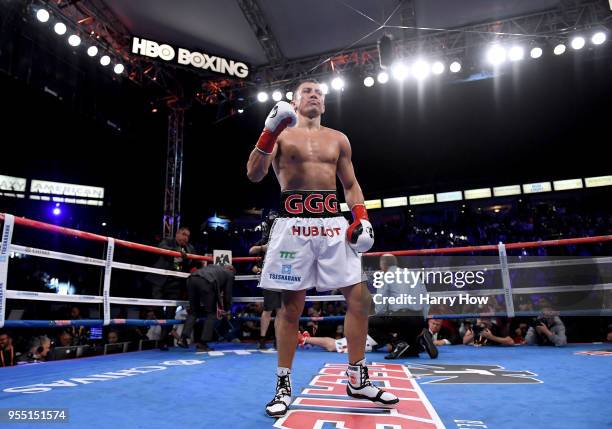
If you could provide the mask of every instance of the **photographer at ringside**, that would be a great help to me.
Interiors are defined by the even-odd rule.
[[[479,318],[473,326],[469,323],[465,323],[465,332],[463,338],[463,344],[466,345],[482,346],[499,345],[514,345],[514,340],[509,336],[503,334],[501,329],[498,325],[488,318]]]
[[[530,345],[544,345],[563,346],[567,344],[566,330],[565,326],[559,317],[554,314],[550,308],[548,308],[543,310],[543,314],[530,322],[530,326],[525,337],[525,344]]]

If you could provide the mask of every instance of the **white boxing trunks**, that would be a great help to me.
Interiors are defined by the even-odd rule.
[[[285,191],[282,195],[281,213],[272,226],[259,287],[272,290],[303,290],[315,287],[319,291],[329,291],[359,283],[362,279],[361,256],[349,246],[346,240],[346,233],[349,223],[339,212],[335,191]]]

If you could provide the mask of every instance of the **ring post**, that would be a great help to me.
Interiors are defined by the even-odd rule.
[[[4,326],[5,321],[6,301],[7,279],[9,260],[9,248],[12,238],[14,223],[14,215],[4,214],[4,224],[2,232],[2,238],[0,244],[0,329]]]
[[[110,302],[109,298],[110,294],[110,287],[112,268],[114,252],[115,243],[113,238],[108,237],[106,254],[105,261],[104,279],[103,286],[103,310],[104,326],[108,326],[110,323]]]
[[[506,248],[504,244],[501,241],[498,246],[500,263],[501,269],[502,283],[504,292],[505,301],[507,316],[511,318],[515,316],[513,301],[511,282],[509,272]]]

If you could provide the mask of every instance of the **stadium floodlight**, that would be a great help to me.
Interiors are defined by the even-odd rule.
[[[565,44],[561,43],[559,43],[559,44],[555,46],[553,51],[555,55],[561,55],[566,52],[566,48]]]
[[[45,23],[49,21],[50,16],[49,12],[45,9],[41,8],[36,13],[36,17],[40,22]]]
[[[582,49],[585,45],[586,41],[585,41],[584,37],[580,36],[575,36],[571,41],[571,46],[574,50],[578,50]]]
[[[607,37],[606,33],[602,31],[601,31],[594,33],[591,39],[591,42],[595,45],[600,45],[602,44],[606,41]]]
[[[499,45],[492,45],[487,52],[487,59],[490,64],[497,66],[501,64],[506,61],[507,54],[505,48]]]
[[[543,50],[539,47],[535,47],[531,49],[530,54],[531,58],[536,59],[541,57],[543,53]]]
[[[337,91],[339,91],[343,89],[345,85],[345,84],[344,80],[340,77],[336,77],[332,80],[331,84],[332,88]]]
[[[462,67],[460,62],[456,61],[455,61],[453,62],[452,62],[449,68],[452,73],[458,73],[461,69]]]
[[[257,98],[259,102],[263,103],[267,101],[268,101],[269,97],[268,93],[262,91],[257,94]]]
[[[66,33],[67,29],[66,25],[64,23],[60,22],[59,22],[54,25],[54,31],[59,35],[63,35]]]

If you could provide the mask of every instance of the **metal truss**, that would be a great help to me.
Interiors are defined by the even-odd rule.
[[[185,102],[183,85],[177,77],[174,69],[130,54],[131,34],[128,30],[102,0],[89,0],[85,2],[74,0],[49,0],[44,5],[56,14],[64,17],[66,22],[73,26],[84,38],[87,34],[91,39],[89,43],[94,43],[113,53],[128,65],[128,79],[140,86],[156,90],[158,97],[153,104],[165,103],[168,108],[167,150],[162,233],[164,238],[173,237],[180,224],[182,181],[184,113],[190,102]]]
[[[476,55],[481,54],[483,46],[495,41],[513,41],[534,42],[545,44],[567,39],[572,34],[581,30],[608,26],[612,20],[612,14],[606,1],[598,0],[563,0],[558,8],[507,19],[450,29],[424,28],[416,27],[415,22],[414,9],[410,1],[405,1],[400,14],[402,25],[384,27],[390,29],[402,29],[404,37],[394,40],[394,50],[397,58],[408,58],[417,55],[436,58],[459,59],[467,62]],[[378,54],[376,44],[365,46],[288,61],[281,65],[271,64],[253,70],[253,80],[263,82],[272,87],[281,87],[298,78],[305,75],[316,77],[336,72],[340,73],[355,70],[367,73],[378,68]]]
[[[397,58],[409,58],[417,55],[441,59],[458,59],[466,63],[481,54],[483,46],[495,41],[519,41],[545,44],[567,39],[573,32],[592,28],[609,26],[612,16],[607,0],[560,0],[559,7],[521,16],[447,29],[417,27],[414,0],[400,0],[399,16],[401,25],[381,27],[381,36],[386,28],[395,32],[401,29],[401,36],[394,41],[394,51]],[[249,80],[229,79],[225,77],[202,79],[201,90],[192,98],[200,103],[213,104],[234,99],[247,90],[257,87],[286,87],[302,76],[321,77],[334,73],[358,72],[371,73],[379,69],[377,46],[373,44],[291,60],[285,58],[256,0],[238,0],[239,5],[257,37],[269,60],[268,64],[252,70]],[[180,84],[175,73],[176,67],[130,56],[130,33],[101,0],[90,0],[86,2],[71,0],[47,0],[48,5],[70,16],[72,21],[89,29],[120,53],[130,66],[129,78],[138,84],[145,86],[156,85],[165,90],[167,94],[182,97]]]
[[[131,33],[108,7],[103,0],[89,0],[85,1],[75,0],[41,0],[41,4],[58,16],[62,16],[67,24],[80,33],[82,38],[110,52],[115,56],[121,59],[128,71],[127,77],[138,86],[158,88],[164,95],[162,97],[182,95],[182,85],[175,75],[173,69],[142,57],[131,55]]]
[[[238,4],[263,49],[270,64],[277,64],[285,61],[285,58],[281,50],[278,42],[265,18],[257,0],[238,0]]]
[[[182,181],[183,157],[183,141],[184,119],[185,108],[176,103],[169,103],[168,129],[168,139],[166,163],[166,181],[164,201],[163,226],[163,238],[173,238],[180,224]]]

